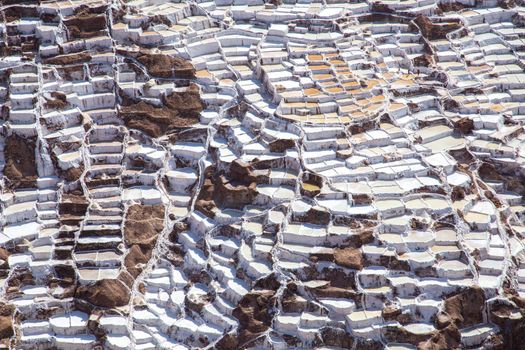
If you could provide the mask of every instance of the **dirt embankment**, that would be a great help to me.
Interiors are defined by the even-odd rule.
[[[119,48],[116,53],[126,57],[131,57],[142,63],[152,78],[170,78],[191,79],[195,78],[196,71],[191,62],[181,57],[164,54],[159,51],[156,52],[148,49],[130,50]]]
[[[423,15],[418,15],[414,21],[417,25],[421,31],[422,36],[429,40],[433,40],[446,39],[446,35],[451,32],[459,29],[462,26],[458,23],[453,22],[443,23],[434,23],[427,17]]]
[[[436,320],[436,327],[438,330],[429,340],[419,343],[418,348],[422,350],[453,349],[460,347],[461,336],[459,329],[471,326],[483,322],[483,310],[485,306],[485,297],[483,291],[480,287],[475,286],[467,289],[455,295],[448,297],[444,302],[443,312],[437,315]]]
[[[525,198],[525,178],[521,174],[515,173],[511,171],[500,168],[497,164],[493,164],[485,162],[483,162],[478,169],[478,173],[482,180],[487,182],[490,181],[499,181],[503,182],[505,191],[513,192]]]
[[[334,248],[334,260],[338,265],[349,268],[359,270],[363,269],[364,263],[364,259],[360,248],[347,247],[342,249],[338,248]]]
[[[474,121],[467,117],[465,117],[460,119],[454,123],[454,129],[459,131],[461,133],[466,135],[472,133],[472,130],[474,130]]]
[[[199,114],[205,107],[204,102],[200,99],[199,88],[195,85],[190,85],[185,91],[175,92],[164,98],[164,105],[161,107],[155,107],[143,101],[137,103],[132,102],[127,105],[122,107],[119,113],[124,120],[127,127],[140,130],[152,137],[160,137],[171,131],[191,126],[199,122]]]
[[[89,203],[82,192],[79,190],[71,193],[63,194],[61,201],[59,204],[59,215],[61,223],[70,225],[71,224],[75,224],[82,220],[87,211]]]
[[[76,291],[75,296],[79,299],[84,300],[94,305],[101,307],[113,308],[116,307],[123,306],[129,303],[130,297],[130,290],[123,282],[117,279],[104,279],[98,281],[93,284],[79,287]]]
[[[245,349],[253,346],[257,338],[270,327],[273,315],[272,310],[275,300],[275,291],[271,290],[259,290],[250,292],[243,297],[233,312],[233,316],[238,319],[239,323],[237,334],[228,334],[222,337],[216,344],[216,349],[225,350]]]
[[[15,311],[13,306],[2,303],[0,303],[0,344],[7,345],[9,339],[14,335],[14,331],[12,321],[12,315]]]
[[[507,300],[495,300],[490,306],[490,321],[500,327],[500,334],[503,345],[502,349],[509,350],[521,350],[525,341],[525,317],[523,316],[525,313],[525,300],[517,295],[509,295]]]
[[[63,109],[69,106],[69,103],[67,102],[67,98],[65,94],[61,92],[55,91],[56,92],[51,92],[50,97],[51,98],[46,98],[45,107],[49,109]]]
[[[47,64],[58,65],[62,66],[72,64],[83,63],[91,61],[91,55],[86,52],[78,52],[80,53],[67,54],[59,55],[52,57],[44,59],[43,63]]]
[[[127,270],[122,272],[117,279],[103,279],[89,285],[79,287],[76,291],[76,297],[99,307],[111,308],[123,306],[128,304],[130,300],[130,287],[135,279],[142,271],[143,265],[148,262],[157,239],[158,235],[162,230],[164,226],[164,206],[160,205],[133,205],[128,210],[125,221],[124,236],[124,240],[129,249],[124,261],[124,265]]]
[[[90,38],[101,35],[107,27],[107,22],[105,14],[96,14],[94,10],[87,7],[82,7],[76,11],[75,15],[63,21],[63,22],[67,29],[70,37],[81,39]]]
[[[6,179],[6,183],[8,187],[13,189],[18,188],[32,188],[36,186],[37,174],[35,156],[35,141],[32,139],[26,139],[14,134],[13,134],[6,139],[5,153],[6,163],[4,170],[4,175]]]
[[[160,205],[133,205],[128,210],[126,217],[124,232],[124,239],[129,248],[128,254],[125,256],[124,264],[130,274],[135,278],[142,272],[142,264],[146,264],[150,258],[158,236],[164,227],[164,206]]]
[[[256,187],[256,177],[253,173],[253,169],[251,165],[239,160],[235,160],[230,166],[227,172],[217,172],[215,167],[208,167],[205,172],[205,180],[197,199],[195,208],[209,217],[214,217],[214,209],[218,207],[240,209],[247,205],[252,203],[257,194]]]
[[[215,217],[214,209],[217,207],[214,200],[213,195],[215,187],[214,182],[214,178],[216,171],[216,166],[211,166],[206,168],[204,174],[204,181],[200,191],[197,198],[195,205],[195,209],[201,212],[205,215],[211,218]]]
[[[180,57],[175,57],[163,54],[152,53],[145,50],[142,50],[137,58],[137,60],[145,66],[148,71],[148,73],[154,77],[167,78],[176,78],[191,79],[195,78],[195,69],[190,62]]]
[[[18,6],[10,6],[5,8],[1,11],[5,15],[6,22],[10,22],[18,20],[22,18],[39,18],[38,10],[36,6],[23,6],[26,4],[20,4],[24,1],[16,0],[4,0],[0,2],[0,6],[13,5],[20,5]]]
[[[257,194],[256,187],[256,178],[253,173],[253,168],[248,164],[240,160],[235,160],[230,165],[229,172],[224,174],[219,174],[214,191],[214,200],[219,206],[229,208],[241,209],[246,205],[251,204]]]

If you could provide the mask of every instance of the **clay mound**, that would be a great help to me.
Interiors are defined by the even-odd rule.
[[[441,350],[456,349],[460,349],[461,334],[457,328],[453,325],[450,325],[436,333],[429,339],[425,341],[418,344],[418,350]]]
[[[79,287],[76,291],[76,297],[97,306],[102,307],[112,308],[127,305],[130,299],[130,290],[120,281],[118,280],[102,279],[91,285]]]
[[[157,108],[145,102],[141,101],[139,103],[123,107],[120,112],[120,114],[123,118],[127,127],[140,130],[152,137],[159,137],[164,135],[170,130],[193,125],[199,122],[197,118],[189,118],[191,119],[182,118],[172,111],[165,107]]]
[[[330,215],[329,211],[322,207],[318,206],[312,206],[305,214],[301,216],[295,214],[293,218],[300,222],[307,222],[313,224],[323,225],[327,225],[330,221]]]
[[[58,168],[58,172],[60,176],[68,181],[73,182],[78,180],[84,171],[84,166],[85,165],[81,164],[79,166],[68,169],[64,171]]]
[[[151,257],[153,248],[157,240],[158,235],[164,227],[164,206],[160,205],[133,205],[128,210],[126,217],[124,232],[125,243],[130,247],[128,253],[125,258],[124,264],[129,274],[135,279],[143,270],[142,265],[147,263]]]
[[[214,348],[217,350],[235,350],[239,349],[239,339],[234,335],[230,334],[226,334],[216,343]]]
[[[478,170],[478,173],[483,180],[486,181],[499,181],[503,180],[503,178],[498,171],[495,166],[489,163],[482,163]]]
[[[505,185],[505,190],[513,192],[525,197],[525,181],[524,177],[520,174],[514,174],[505,170],[500,168],[497,164],[494,164],[483,162],[479,168],[478,173],[483,181],[502,181]]]
[[[128,210],[126,217],[126,222],[124,232],[125,243],[130,246],[134,244],[141,244],[151,246],[159,233],[161,232],[164,226],[164,206],[160,205],[133,205]]]
[[[25,139],[17,135],[13,134],[6,139],[5,153],[6,163],[4,170],[4,175],[8,181],[7,182],[9,188],[31,188],[36,186],[36,182],[37,176],[35,158],[35,144],[33,140]]]
[[[405,343],[416,345],[429,339],[429,334],[421,334],[413,333],[404,329],[400,327],[394,326],[387,326],[386,328],[384,337],[390,342]],[[435,334],[433,332],[432,336]]]
[[[418,56],[413,59],[413,63],[417,68],[417,66],[422,67],[431,67],[434,63],[434,61],[432,56],[427,54],[423,54],[423,55]]]
[[[195,69],[190,62],[179,57],[174,57],[163,54],[153,54],[146,51],[142,51],[140,56],[136,59],[145,66],[149,74],[155,77],[166,78],[176,78],[191,79],[195,77]]]
[[[503,341],[503,349],[515,350],[522,349],[525,341],[525,320],[523,316],[519,317],[516,317],[517,313],[523,315],[525,310],[523,308],[523,299],[516,296],[511,297],[511,299],[516,305],[510,303],[510,300],[505,303],[501,300],[494,302],[490,308],[490,318],[491,322],[499,326],[502,331]]]
[[[438,8],[443,12],[458,12],[462,10],[472,8],[472,6],[471,6],[457,2],[444,3],[440,2],[439,4],[438,2]]]
[[[164,135],[170,131],[189,127],[199,122],[199,115],[205,106],[200,97],[197,86],[190,86],[186,91],[178,92],[174,92],[165,98],[165,105],[159,108],[142,101],[122,107],[119,113],[124,120],[127,127],[140,130],[152,137],[159,137]]]

